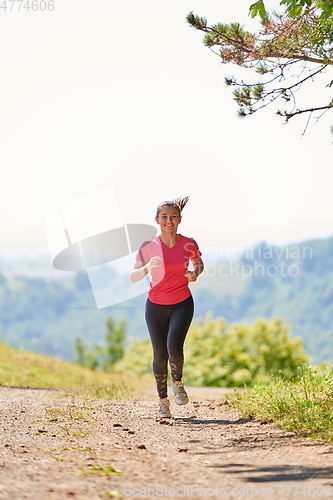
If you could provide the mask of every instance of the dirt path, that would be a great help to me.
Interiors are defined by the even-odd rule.
[[[282,432],[268,423],[240,419],[238,414],[227,405],[219,402],[224,390],[189,389],[191,403],[181,408],[172,403],[173,419],[159,420],[156,416],[156,399],[147,399],[112,401],[84,401],[71,397],[66,397],[59,391],[23,389],[0,387],[1,440],[0,445],[0,500],[57,500],[72,498],[83,500],[114,498],[247,498],[333,498],[333,447],[298,438],[291,433]]]

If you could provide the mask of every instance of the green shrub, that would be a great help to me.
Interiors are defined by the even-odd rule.
[[[185,347],[185,365],[184,374],[187,383],[194,385],[233,387],[251,385],[257,382],[268,382],[270,377],[279,375],[288,380],[292,379],[297,375],[301,364],[310,360],[304,350],[301,337],[289,338],[289,326],[282,323],[282,318],[275,318],[270,323],[259,317],[252,325],[236,324],[228,325],[222,317],[214,319],[211,313],[207,313],[204,319],[200,318],[194,322],[188,335],[187,343]]]
[[[152,366],[153,354],[150,339],[151,338],[147,337],[141,340],[136,338],[132,338],[130,345],[125,349],[125,354],[123,358],[117,362],[114,366],[114,371],[121,372],[125,373],[130,376],[140,376],[148,373],[151,374],[152,372]]]
[[[301,337],[289,338],[290,327],[282,322],[282,318],[275,318],[270,323],[259,317],[252,325],[236,324],[227,325],[225,318],[214,318],[210,311],[205,317],[194,320],[190,328],[185,344],[185,350],[184,379],[187,385],[232,387],[249,386],[259,382],[268,382],[272,376],[280,376],[287,380],[292,380],[299,372],[299,367],[303,364],[310,360],[304,350]],[[141,340],[137,339],[128,347],[122,360],[115,364],[115,368],[129,374],[138,375],[152,372],[152,350],[149,338]]]

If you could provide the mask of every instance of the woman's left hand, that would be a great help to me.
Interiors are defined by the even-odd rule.
[[[197,277],[195,271],[188,271],[185,275],[185,276],[188,280],[189,282],[193,282],[197,280]]]

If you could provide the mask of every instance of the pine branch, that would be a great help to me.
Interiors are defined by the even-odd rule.
[[[333,64],[333,20],[328,16],[324,17],[318,15],[318,11],[311,3],[307,9],[302,9],[299,14],[291,17],[288,8],[285,14],[262,15],[262,28],[259,33],[255,34],[246,31],[239,23],[207,25],[207,19],[190,13],[187,17],[189,24],[193,27],[205,33],[203,43],[226,63],[232,63],[245,68],[255,68],[257,72],[262,75],[269,73],[274,76],[267,81],[252,83],[238,82],[233,78],[225,78],[226,84],[239,88],[233,91],[234,99],[239,105],[238,116],[244,116],[254,113],[280,98],[294,105],[292,111],[277,111],[278,114],[285,117],[287,121],[294,116],[308,112],[310,118],[314,111],[321,110],[327,111],[333,107],[333,99],[328,106],[312,107],[304,109],[296,109],[296,94],[308,80],[312,80],[320,73]],[[298,80],[293,84],[282,86],[280,82],[286,79],[285,72],[294,66],[298,64],[297,73],[291,76]],[[264,1],[260,0],[251,6],[253,15],[264,8]],[[304,78],[304,70],[310,71]],[[313,69],[313,64],[320,66]],[[327,87],[333,85],[333,81]]]
[[[305,113],[311,113],[315,111],[326,110],[333,108],[333,104],[328,104],[330,105],[319,107],[317,107],[300,110],[296,110],[295,112],[289,112],[291,113],[278,111],[277,112],[278,115],[286,117],[287,121],[291,118],[297,115],[299,115]]]

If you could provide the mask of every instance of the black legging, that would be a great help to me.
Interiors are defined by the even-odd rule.
[[[160,398],[167,398],[167,389],[168,359],[170,363],[172,379],[174,381],[181,380],[184,360],[183,347],[186,336],[194,314],[194,304],[192,294],[186,300],[172,305],[163,305],[152,303],[148,298],[146,302],[145,317],[153,348],[154,357],[153,364],[153,370],[157,386],[157,391]]]

